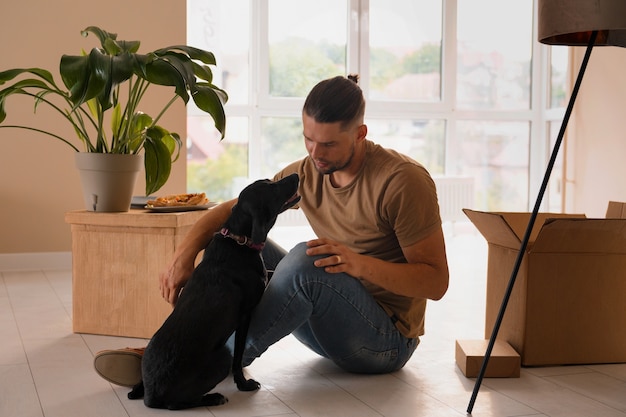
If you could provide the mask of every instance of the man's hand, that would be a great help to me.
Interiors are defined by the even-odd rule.
[[[162,297],[173,306],[175,305],[183,287],[191,276],[193,272],[197,255],[208,245],[213,235],[226,220],[229,217],[233,207],[237,200],[233,199],[208,210],[206,214],[199,219],[185,237],[184,241],[177,248],[171,261],[159,276],[159,286]]]
[[[318,267],[323,267],[326,272],[333,273],[346,273],[357,278],[359,262],[356,259],[363,256],[356,253],[344,245],[331,239],[322,238],[308,241],[307,244],[308,248],[306,254],[312,256],[327,255],[326,257],[316,260],[313,264]]]
[[[182,262],[175,258],[159,276],[159,287],[163,298],[173,306],[176,304],[181,290],[188,280],[192,273],[194,268],[193,262]]]
[[[346,273],[351,276],[369,282],[396,294],[408,297],[417,297],[438,300],[446,293],[448,287],[449,275],[445,247],[445,242],[442,230],[440,226],[423,239],[411,245],[401,248],[407,263],[394,263],[357,253],[336,241],[328,239],[315,239],[308,242],[307,255],[328,255],[316,260],[314,264],[329,273]]]

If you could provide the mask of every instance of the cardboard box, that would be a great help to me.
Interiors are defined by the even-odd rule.
[[[626,362],[626,218],[626,204],[610,202],[606,219],[589,219],[582,215],[540,213],[537,218],[497,337],[508,342],[520,355],[523,366],[574,364],[615,363]],[[485,336],[489,338],[502,303],[531,213],[482,212],[464,209],[465,213],[488,241],[488,256]]]
[[[509,344],[501,340],[496,340],[493,347],[485,372],[484,377],[502,377],[507,378],[512,377],[519,378],[520,374],[521,361],[520,356]],[[473,378],[477,377],[482,366],[485,354],[488,346],[489,340],[456,340],[455,356],[457,365],[466,377]]]
[[[72,290],[73,320],[73,331],[79,333],[146,338],[150,338],[171,312],[172,308],[161,296],[159,288],[159,275],[188,231],[207,211],[196,211],[173,213],[151,213],[144,210],[132,210],[122,213],[105,213],[80,210],[66,213],[65,220],[71,225],[72,243],[72,264],[73,286]]]

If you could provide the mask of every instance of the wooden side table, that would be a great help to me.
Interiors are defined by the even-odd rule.
[[[206,210],[171,213],[152,213],[145,210],[132,210],[122,213],[105,213],[82,210],[67,212],[64,220],[71,225],[72,242],[73,306],[73,332],[144,338],[150,338],[171,312],[171,306],[161,298],[159,287],[159,274],[171,258],[177,246],[195,222],[207,212]]]

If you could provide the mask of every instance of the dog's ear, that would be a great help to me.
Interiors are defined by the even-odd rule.
[[[266,239],[268,231],[271,226],[266,223],[268,222],[264,220],[266,216],[256,215],[252,219],[252,225],[251,238],[254,244],[259,244],[264,243]]]

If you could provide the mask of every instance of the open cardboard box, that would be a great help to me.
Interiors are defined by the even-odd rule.
[[[507,342],[520,354],[522,366],[607,363],[626,362],[626,203],[609,202],[606,219],[589,219],[582,215],[543,213],[538,214],[497,338]],[[484,212],[464,209],[465,213],[488,242],[488,256],[485,337],[489,338],[502,303],[531,213]]]

